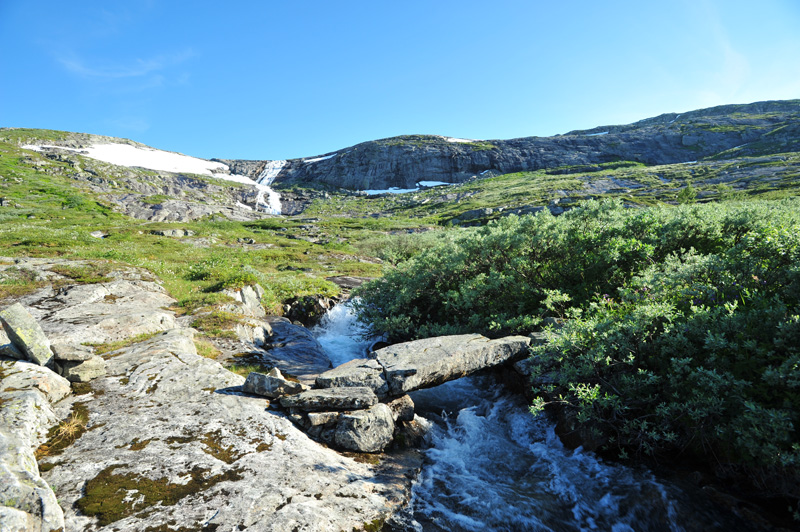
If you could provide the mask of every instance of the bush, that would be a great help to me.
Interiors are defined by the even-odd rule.
[[[416,257],[360,289],[359,315],[378,333],[385,333],[394,341],[437,334],[475,332],[493,335],[530,332],[544,315],[571,317],[563,329],[548,332],[549,343],[534,349],[540,371],[557,376],[555,384],[537,389],[542,395],[533,408],[539,411],[549,400],[575,412],[579,422],[591,422],[622,455],[685,452],[764,471],[794,471],[800,459],[797,428],[800,414],[800,215],[797,201],[695,205],[632,211],[614,202],[590,202],[557,218],[544,212],[532,217],[509,217]]]

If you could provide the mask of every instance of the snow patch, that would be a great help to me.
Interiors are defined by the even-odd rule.
[[[479,142],[479,140],[471,139],[467,139],[448,137],[444,136],[446,137],[442,137],[445,141],[453,143],[470,143]]]
[[[605,135],[609,133],[608,131],[605,131],[603,132],[594,133],[590,134],[586,134],[585,136],[598,136]]]
[[[443,186],[450,185],[451,183],[439,181],[419,181],[416,186],[426,187],[430,187]]]
[[[286,161],[270,161],[260,176],[257,183],[247,176],[229,173],[229,167],[222,163],[205,160],[177,153],[126,144],[117,144],[111,143],[93,145],[81,148],[73,148],[51,145],[24,145],[23,148],[40,152],[46,149],[59,149],[73,152],[77,154],[119,166],[138,167],[153,170],[177,173],[189,173],[209,176],[218,179],[254,186],[258,189],[256,209],[262,204],[266,213],[277,214],[281,213],[280,196],[268,186],[286,165]],[[253,209],[248,206],[237,202],[237,206]]]
[[[388,189],[371,189],[362,191],[369,195],[375,195],[387,193],[399,194],[403,193],[416,192],[420,189],[416,188],[412,189],[401,189],[398,187],[391,187]]]
[[[325,156],[308,159],[303,160],[302,162],[305,163],[312,163],[320,161],[329,159],[335,156],[337,154],[333,154]]]

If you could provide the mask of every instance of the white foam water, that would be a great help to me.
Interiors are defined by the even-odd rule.
[[[318,325],[313,328],[312,332],[323,347],[331,360],[334,366],[338,366],[352,359],[366,357],[369,348],[375,340],[365,338],[366,329],[358,322],[357,317],[349,301],[335,306],[327,312]]]
[[[281,171],[289,162],[285,160],[275,160],[268,162],[256,180],[256,184],[258,191],[256,202],[256,209],[263,205],[264,211],[273,214],[281,214],[282,208],[279,193],[270,188],[270,186]]]

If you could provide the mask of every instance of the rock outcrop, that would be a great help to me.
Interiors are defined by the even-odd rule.
[[[0,360],[0,531],[15,531],[48,532],[65,527],[64,514],[50,485],[41,478],[34,452],[47,438],[48,429],[59,420],[52,406],[71,392],[69,382],[49,369],[27,361]]]
[[[549,137],[530,137],[507,140],[472,141],[431,135],[410,135],[367,142],[318,157],[289,160],[274,182],[279,185],[294,184],[339,187],[355,190],[399,188],[404,189],[414,188],[419,181],[463,182],[475,177],[578,165],[593,165],[623,160],[654,164],[669,164],[696,160],[752,143],[752,150],[738,155],[760,155],[758,144],[769,144],[785,151],[797,151],[797,129],[799,124],[800,100],[722,106],[679,114],[670,113],[627,125],[606,126]],[[254,177],[262,171],[267,161],[226,161],[239,171]]]
[[[24,305],[51,339],[56,367],[70,363],[82,365],[96,358],[79,340],[129,340],[101,357],[107,371],[69,394],[69,382],[47,368],[23,360],[0,362],[0,500],[0,530],[166,530],[170,529],[282,531],[303,530],[333,531],[360,529],[385,520],[409,499],[412,474],[421,463],[418,453],[388,455],[378,465],[361,463],[311,441],[282,411],[269,409],[269,401],[243,392],[244,378],[197,354],[191,329],[181,328],[173,317],[154,321],[136,310],[145,304],[152,316],[155,302],[164,303],[163,289],[152,279],[144,280],[142,272],[130,271],[109,273],[113,280],[95,285],[66,286],[63,290],[44,288],[24,298]],[[43,453],[38,466],[33,453],[47,437],[47,429],[71,412],[81,411],[85,423],[71,444]],[[376,410],[369,411],[370,427],[350,436],[372,449],[385,446],[387,405],[379,405],[369,389]],[[54,262],[36,259],[25,263],[43,275]],[[112,321],[103,306],[117,307],[127,322]],[[364,415],[336,412],[357,428]],[[283,392],[295,392],[294,383],[285,379]],[[154,323],[164,328],[160,332],[151,330]],[[270,376],[280,380],[278,371]]]

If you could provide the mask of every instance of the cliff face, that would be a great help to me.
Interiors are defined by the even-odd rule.
[[[800,100],[722,106],[679,114],[665,114],[629,125],[600,127],[551,137],[529,137],[509,140],[467,141],[438,136],[412,135],[367,142],[318,157],[290,160],[275,180],[275,184],[333,187],[361,190],[368,189],[413,188],[418,181],[463,182],[486,171],[503,173],[625,160],[649,164],[668,164],[698,160],[736,150],[736,156],[775,153],[800,149]],[[256,179],[267,161],[226,161],[233,169]]]

